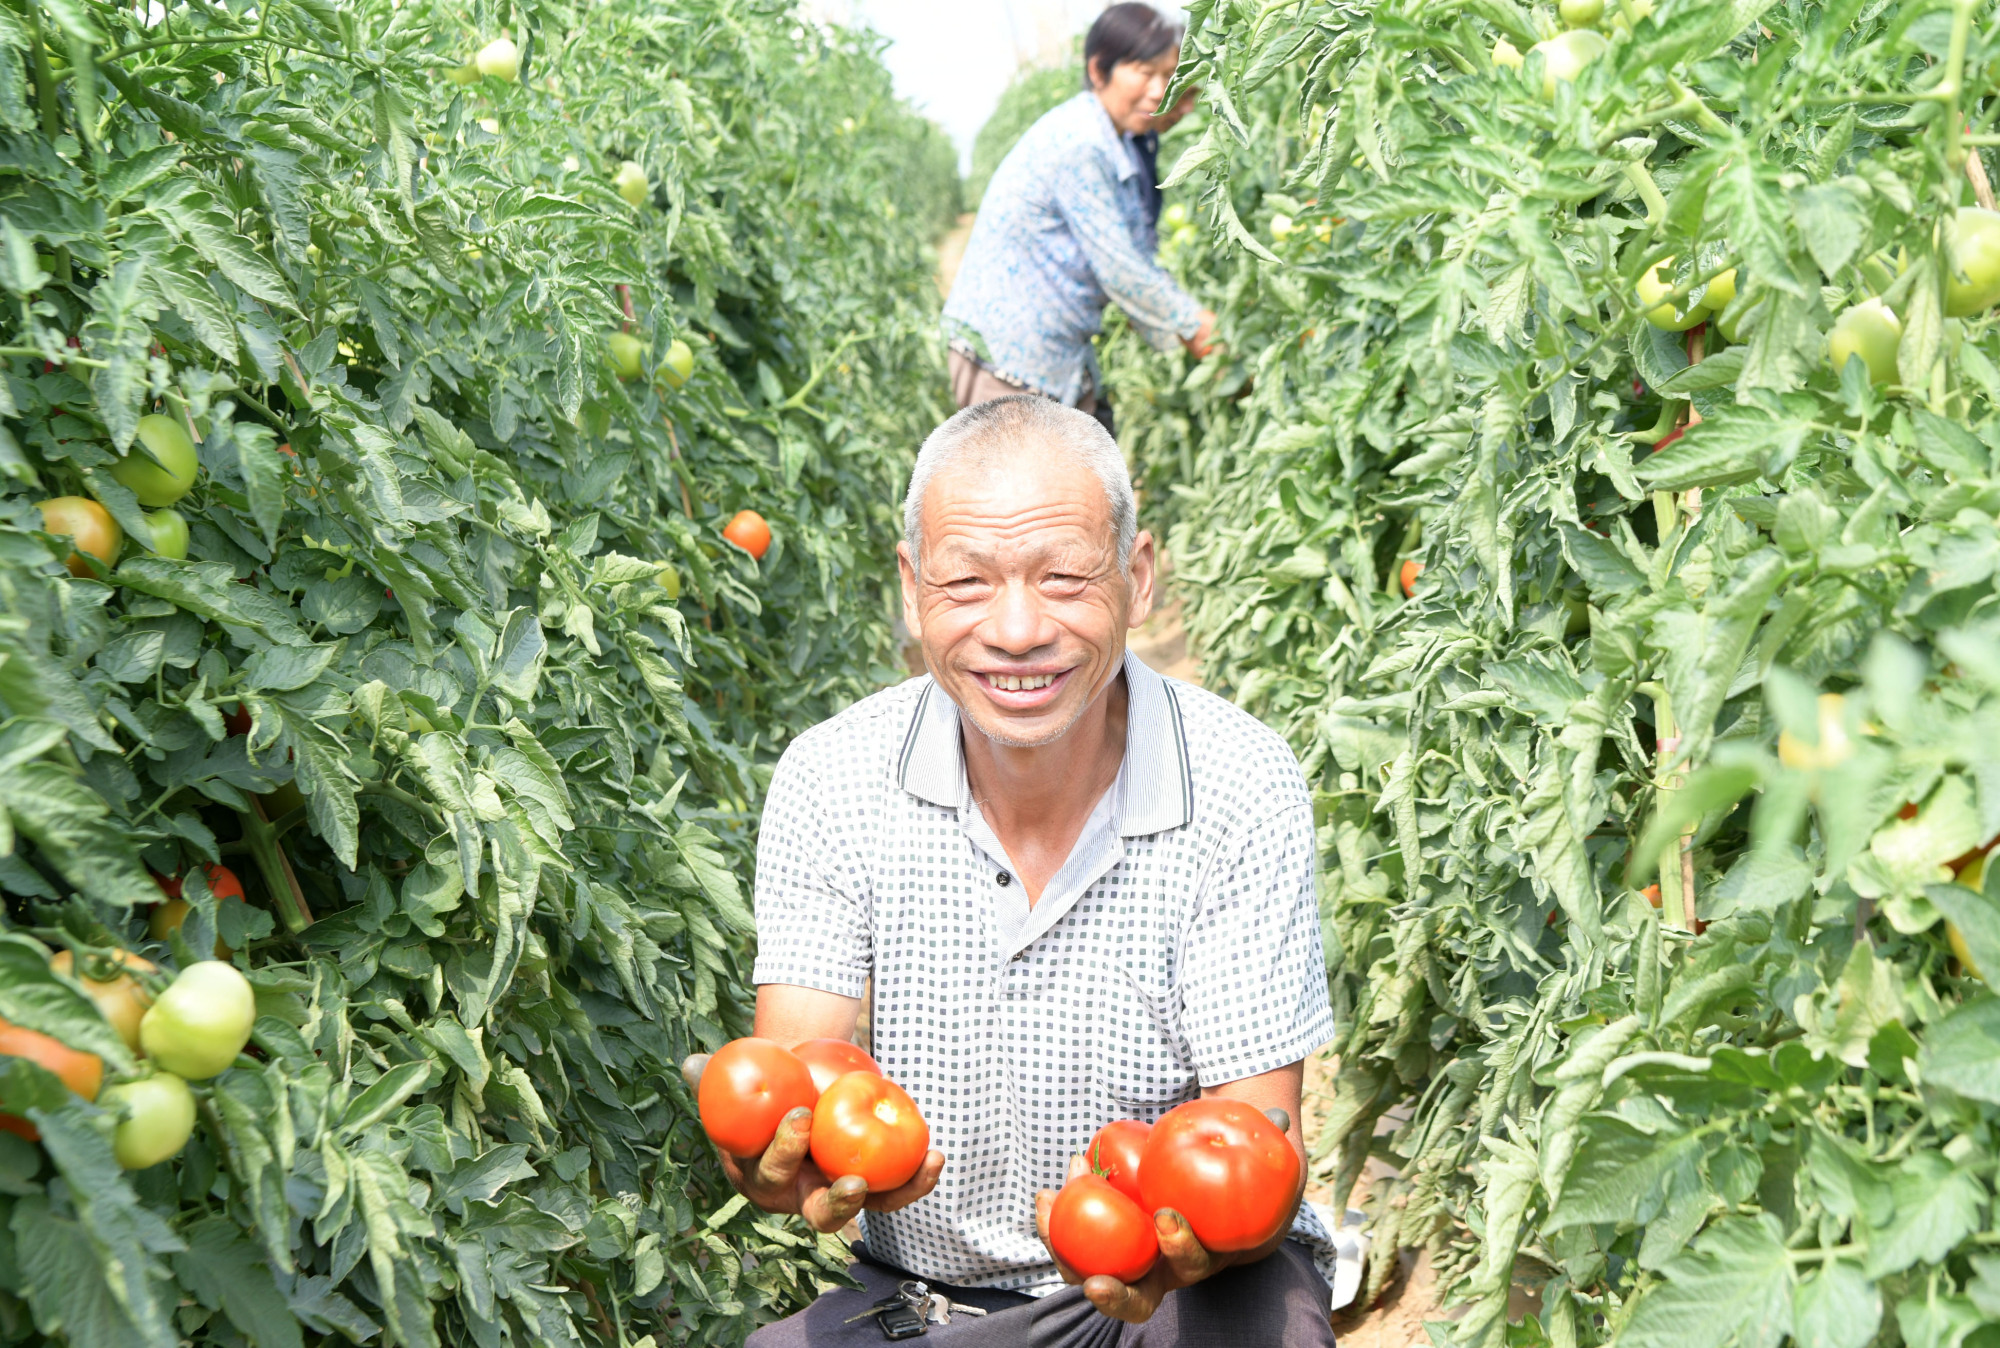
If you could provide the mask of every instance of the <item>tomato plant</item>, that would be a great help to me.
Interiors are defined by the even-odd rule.
[[[755,511],[745,510],[738,512],[723,529],[723,538],[750,555],[753,559],[761,560],[770,546],[772,535],[768,524],[764,518]]]
[[[929,1150],[929,1127],[910,1097],[892,1081],[870,1072],[853,1072],[838,1078],[821,1094],[814,1108],[810,1155],[823,1173],[834,1178],[856,1175],[864,1179],[871,1193],[898,1188],[913,1178],[922,1165]]]
[[[1118,1191],[1136,1202],[1142,1200],[1139,1182],[1140,1159],[1151,1132],[1151,1125],[1135,1120],[1116,1120],[1104,1126],[1094,1137],[1086,1154],[1086,1159],[1092,1171]]]
[[[50,958],[50,969],[65,977],[74,977],[129,1049],[138,1050],[140,1022],[152,1000],[150,992],[129,972],[118,972],[118,968],[151,974],[157,968],[152,962],[132,952],[121,950],[115,953],[115,966],[103,969],[112,976],[102,981],[77,973],[75,957],[71,951],[61,950]],[[100,958],[97,962],[110,965],[113,961]]]
[[[173,418],[155,413],[139,417],[133,448],[108,469],[112,478],[132,492],[140,505],[155,508],[173,506],[193,487],[199,466],[195,448],[185,429]]]
[[[895,98],[871,38],[807,23],[775,0],[462,8],[423,0],[168,7],[27,1],[0,18],[0,133],[18,170],[0,179],[0,324],[0,1015],[102,1058],[113,1082],[145,1070],[80,988],[47,968],[52,949],[129,949],[182,976],[195,956],[228,949],[257,994],[250,1054],[196,1088],[203,1126],[175,1158],[121,1179],[106,1118],[20,1064],[0,1070],[0,1110],[35,1120],[45,1147],[0,1138],[0,1344],[67,1338],[72,1348],[299,1342],[612,1345],[732,1342],[804,1300],[840,1265],[829,1248],[737,1206],[676,1067],[749,1028],[747,877],[762,786],[789,737],[894,676],[892,499],[945,394],[907,373],[939,364],[930,239],[956,212],[949,143]],[[81,554],[42,531],[37,501],[74,496],[141,544],[154,536],[144,501],[115,474],[153,415],[185,429],[200,469],[178,502],[187,548]],[[717,534],[747,500],[786,541],[758,566]],[[603,345],[620,328],[665,360],[658,379],[617,380]],[[150,937],[155,875],[180,877],[180,927]],[[646,170],[652,205],[628,206],[612,181],[626,159]],[[223,896],[208,866],[229,866],[243,895]]]
[[[66,564],[71,573],[79,578],[88,578],[92,573],[86,554],[108,568],[115,564],[123,538],[122,528],[101,505],[84,497],[64,496],[39,502],[41,527],[51,534],[68,537],[75,550],[67,553]]]
[[[103,1081],[103,1060],[96,1055],[74,1049],[54,1037],[0,1018],[0,1060],[11,1058],[23,1059],[55,1075],[69,1091],[87,1100],[95,1100]],[[38,1129],[18,1115],[0,1112],[0,1128],[31,1142],[39,1139]]]
[[[1203,1247],[1216,1253],[1255,1249],[1275,1237],[1290,1216],[1299,1193],[1303,1171],[1299,1156],[1289,1139],[1260,1111],[1244,1102],[1217,1097],[1190,1101],[1171,1109],[1154,1124],[1141,1154],[1139,1178],[1143,1207],[1152,1213],[1169,1207],[1182,1215]]]
[[[713,1053],[701,1077],[698,1098],[701,1124],[715,1146],[735,1157],[749,1158],[761,1155],[769,1145],[782,1119],[798,1107],[812,1108],[820,1092],[804,1060],[775,1042],[751,1036],[732,1041]]]
[[[1318,1168],[1335,1193],[1350,1193],[1372,1154],[1395,1169],[1366,1188],[1373,1248],[1424,1247],[1456,1312],[1453,1344],[1717,1348],[1744,1342],[1952,1344],[1989,1334],[1983,1246],[1993,1173],[2000,1033],[1978,971],[2000,968],[2000,888],[1955,866],[2000,831],[2000,798],[1983,772],[2000,680],[1976,655],[1993,639],[1994,570],[1957,561],[1987,543],[1999,445],[2000,347],[1988,286],[1999,50],[1987,9],[1971,3],[1834,6],[1605,5],[1596,57],[1549,91],[1500,63],[1554,37],[1551,7],[1373,8],[1310,0],[1290,8],[1198,3],[1176,83],[1209,91],[1162,148],[1170,199],[1207,227],[1163,256],[1219,314],[1223,353],[1194,365],[1113,327],[1102,362],[1209,681],[1288,734],[1315,789],[1339,1069]],[[1540,1290],[1532,1318],[1509,1306],[1517,1277]],[[1403,558],[1426,565],[1413,598],[1399,594]],[[1295,226],[1275,253],[1265,226],[1280,214]]]
[[[816,1091],[823,1092],[841,1075],[857,1071],[881,1075],[881,1068],[868,1053],[848,1040],[821,1038],[805,1041],[795,1046],[792,1051],[808,1068]]]
[[[249,1040],[256,1013],[255,995],[247,979],[234,966],[221,960],[207,960],[188,965],[143,1014],[140,1024],[140,1044],[146,1056],[163,1070],[188,1080],[206,1080],[230,1068]]]
[[[1106,1274],[1128,1284],[1138,1281],[1151,1271],[1159,1256],[1159,1247],[1152,1217],[1124,1192],[1096,1175],[1082,1175],[1068,1181],[1057,1196],[1048,1218],[1049,1246],[1058,1259],[1083,1278]]]
[[[196,1102],[185,1080],[164,1071],[133,1081],[114,1085],[103,1092],[99,1103],[119,1118],[113,1137],[112,1152],[119,1165],[128,1170],[145,1169],[179,1155],[193,1133],[196,1117]]]

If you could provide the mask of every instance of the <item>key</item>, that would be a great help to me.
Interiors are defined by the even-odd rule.
[[[883,1298],[875,1302],[869,1309],[846,1320],[843,1324],[850,1324],[878,1316],[884,1311],[906,1303],[907,1299],[900,1294]]]
[[[949,1312],[956,1313],[963,1313],[975,1317],[985,1317],[990,1313],[984,1308],[961,1303],[947,1303]]]
[[[949,1323],[952,1307],[950,1300],[941,1294],[933,1293],[928,1298],[924,1313],[926,1319],[930,1324],[944,1325]]]

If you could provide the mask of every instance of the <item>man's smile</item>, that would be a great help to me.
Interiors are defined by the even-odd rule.
[[[1075,669],[1024,672],[974,671],[973,678],[981,689],[996,705],[1012,710],[1033,710],[1054,701],[1062,692]]]

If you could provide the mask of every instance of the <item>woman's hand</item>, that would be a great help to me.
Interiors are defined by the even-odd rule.
[[[801,1106],[784,1117],[769,1147],[757,1158],[735,1158],[717,1149],[722,1166],[732,1185],[756,1206],[768,1212],[799,1214],[818,1232],[840,1231],[860,1210],[893,1211],[917,1202],[935,1188],[946,1160],[941,1150],[931,1149],[914,1178],[897,1189],[870,1194],[861,1176],[843,1176],[830,1181],[810,1158],[811,1110]],[[694,1055],[681,1069],[691,1089],[697,1089],[707,1055]]]
[[[1218,344],[1215,340],[1214,333],[1216,315],[1213,311],[1204,309],[1200,313],[1200,323],[1196,332],[1191,336],[1182,338],[1183,344],[1190,353],[1198,360],[1206,359],[1216,348]]]

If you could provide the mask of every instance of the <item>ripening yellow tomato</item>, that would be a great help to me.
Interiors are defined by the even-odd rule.
[[[54,535],[70,537],[74,550],[67,559],[66,564],[71,573],[78,578],[89,578],[93,573],[83,554],[93,557],[108,568],[115,565],[124,532],[102,505],[85,497],[65,496],[42,501],[39,505],[45,531]]]
[[[1777,746],[1778,757],[1783,766],[1796,770],[1825,770],[1838,767],[1852,757],[1854,746],[1847,730],[1844,695],[1826,692],[1817,699],[1817,743],[1808,744],[1786,731],[1780,734]]]

